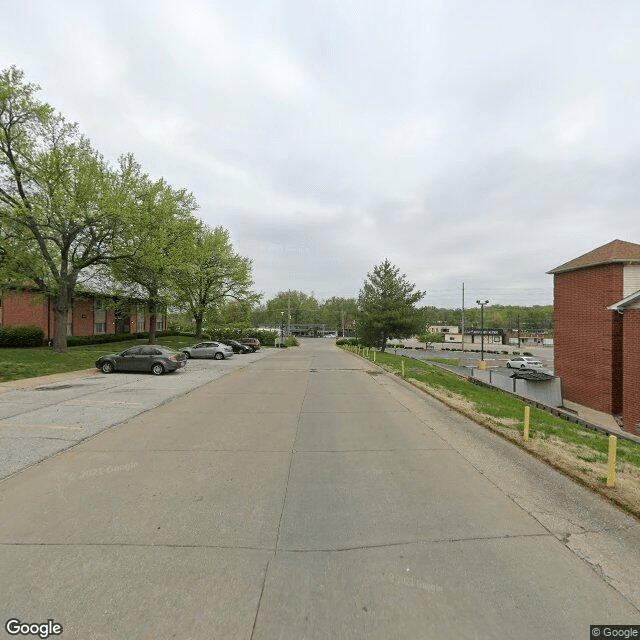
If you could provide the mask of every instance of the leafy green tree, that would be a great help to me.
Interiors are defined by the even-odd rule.
[[[35,98],[39,87],[25,81],[23,72],[13,66],[0,72],[0,276],[3,280],[27,287],[34,286],[52,300],[55,322],[54,350],[67,351],[67,319],[78,283],[92,275],[96,267],[117,257],[114,247],[128,222],[122,199],[128,179],[126,162],[120,165],[119,171],[113,171],[80,133],[76,125],[69,123],[50,106]]]
[[[131,191],[127,205],[135,222],[129,226],[122,240],[126,253],[125,257],[110,264],[110,276],[115,284],[115,293],[144,300],[148,308],[149,320],[149,343],[154,344],[156,340],[156,319],[158,313],[176,301],[175,284],[175,274],[187,263],[193,262],[195,241],[201,224],[192,214],[197,205],[191,193],[173,188],[162,179],[152,182],[137,164],[133,172],[135,176],[135,188]]]
[[[231,315],[240,316],[237,308],[226,308],[224,303],[230,300],[251,305],[259,300],[260,296],[251,289],[253,285],[252,274],[252,261],[234,252],[227,230],[219,226],[214,229],[202,224],[195,234],[194,243],[188,259],[177,268],[174,276],[178,298],[177,302],[187,307],[195,321],[196,338],[202,338],[202,331],[205,314],[210,310],[221,318],[226,311]]]
[[[354,298],[344,298],[333,296],[320,305],[320,322],[326,325],[326,328],[336,332],[338,335],[342,335],[344,329],[350,326],[355,319],[357,312],[357,300]]]
[[[387,258],[382,263],[374,267],[372,272],[368,273],[358,298],[358,314],[356,322],[356,332],[362,344],[379,347],[384,352],[389,337],[409,337],[422,329],[422,320],[420,312],[415,308],[415,304],[424,297],[425,293],[415,289],[415,284],[409,283],[405,274],[400,275],[399,268],[391,264]]]
[[[420,342],[424,342],[427,349],[431,344],[439,343],[444,343],[445,339],[445,334],[441,332],[427,332],[416,337]]]
[[[286,326],[290,317],[291,324],[310,324],[319,322],[319,304],[313,293],[309,295],[301,291],[290,290],[280,292],[273,298],[267,301],[263,310],[263,322],[279,325],[283,317]]]

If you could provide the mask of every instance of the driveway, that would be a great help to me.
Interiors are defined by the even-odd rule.
[[[480,640],[515,638],[526,640],[589,638],[589,624],[640,624],[640,532],[638,523],[508,443],[349,352],[338,351],[329,341],[305,340],[300,348],[279,351],[105,431],[0,483],[0,572],[4,583],[2,614],[28,622],[55,621],[64,627],[63,639],[241,639],[245,640],[474,638]]]

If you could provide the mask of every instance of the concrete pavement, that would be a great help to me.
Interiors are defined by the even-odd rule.
[[[408,638],[589,638],[589,623],[640,624],[640,531],[636,522],[517,449],[433,400],[327,341],[307,339],[300,348],[271,352],[264,358],[105,431],[0,483],[0,574],[3,583],[1,615],[27,622],[54,620],[64,626],[64,639],[168,638],[195,639]]]
[[[0,478],[6,477],[70,447],[112,426],[183,395],[198,387],[267,356],[268,350],[261,350],[251,354],[245,354],[221,361],[207,360],[190,360],[186,367],[172,373],[157,377],[149,373],[118,373],[106,375],[95,369],[56,374],[34,378],[0,383]]]

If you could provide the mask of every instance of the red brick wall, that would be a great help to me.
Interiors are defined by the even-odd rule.
[[[113,309],[106,309],[106,334],[115,334],[115,313]]]
[[[0,317],[0,326],[36,326],[42,328],[45,340],[53,338],[55,325],[53,309],[51,305],[41,293],[27,291],[0,291],[2,302]],[[77,299],[71,312],[72,326],[72,335],[77,336],[94,335],[95,326],[94,307],[94,299]],[[113,309],[106,309],[106,333],[112,335],[115,331],[115,313]],[[137,317],[135,304],[131,309],[129,328],[131,332],[135,332]],[[162,319],[166,329],[166,317],[159,313],[157,319]],[[149,331],[149,319],[145,317],[145,331]],[[48,322],[50,330],[46,331]]]
[[[94,323],[93,300],[83,299],[76,300],[72,311],[72,334],[75,336],[89,336],[94,334]]]
[[[554,349],[555,373],[562,378],[564,398],[607,413],[622,413],[622,322],[619,315],[606,308],[623,298],[623,268],[621,264],[596,266],[554,275]]]
[[[631,433],[640,434],[640,310],[628,309],[623,312],[624,334],[623,346],[624,370],[624,380],[623,384],[624,400],[623,421],[625,430]]]
[[[2,304],[3,308],[2,321],[2,326],[35,326],[43,329],[45,340],[50,337],[47,327],[48,318],[53,328],[53,313],[48,312],[48,301],[42,294],[28,291],[5,291],[2,292]]]

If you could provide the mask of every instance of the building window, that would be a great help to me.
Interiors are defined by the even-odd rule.
[[[138,319],[136,325],[136,332],[139,333],[143,333],[145,329],[145,323],[144,319]]]
[[[163,320],[161,319],[157,320],[156,321],[156,330],[158,331],[162,331],[163,329]]]
[[[94,334],[106,334],[106,311],[104,307],[104,301],[96,299],[94,302]]]
[[[67,336],[72,336],[72,320],[70,319],[68,319],[67,324]],[[71,313],[70,311],[69,313]]]

